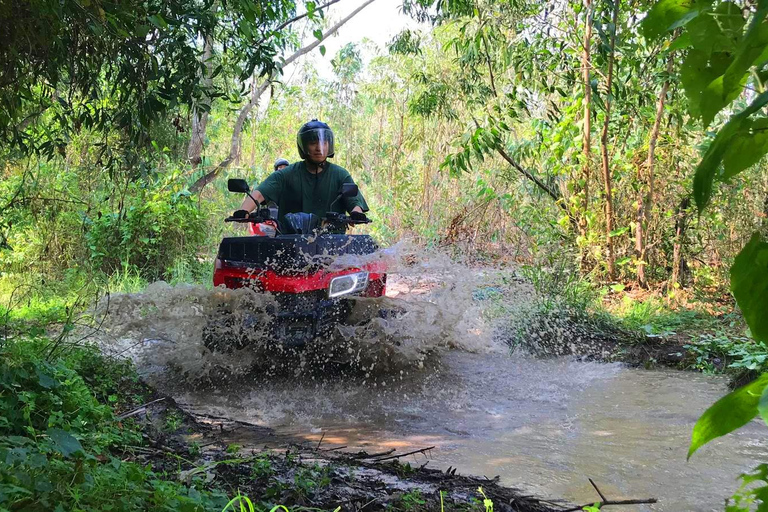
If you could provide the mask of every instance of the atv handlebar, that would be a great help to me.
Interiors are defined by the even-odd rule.
[[[341,225],[352,225],[367,224],[373,222],[367,218],[363,220],[355,220],[347,215],[333,212],[328,212],[322,220],[332,224]],[[243,218],[230,216],[224,219],[225,222],[248,223],[260,223],[271,219],[266,219],[260,216],[248,217]]]
[[[363,220],[356,220],[347,215],[333,212],[327,212],[325,217],[323,220],[328,222],[332,224],[350,225],[367,224],[372,222],[370,219],[366,218]]]

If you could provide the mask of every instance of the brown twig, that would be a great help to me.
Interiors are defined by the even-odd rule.
[[[319,450],[321,444],[324,438],[326,433],[324,431],[320,439],[315,448],[315,451]]]
[[[389,460],[396,459],[410,455],[421,453],[424,453],[431,450],[435,448],[435,446],[429,447],[401,454],[394,455],[387,457],[377,459],[372,462],[381,462]]]

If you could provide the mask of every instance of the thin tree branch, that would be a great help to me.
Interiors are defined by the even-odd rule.
[[[281,30],[287,26],[305,17],[310,13],[308,11],[300,15],[294,17],[277,26],[272,32],[277,32]],[[340,1],[341,0],[332,0],[315,9],[317,11],[322,10]],[[267,40],[270,36],[265,36],[256,43],[256,47]]]

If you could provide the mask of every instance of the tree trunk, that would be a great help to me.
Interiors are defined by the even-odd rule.
[[[213,181],[222,170],[227,168],[239,156],[241,143],[242,131],[243,126],[249,114],[258,103],[260,97],[269,86],[271,77],[262,82],[259,86],[254,85],[250,101],[241,109],[235,124],[230,144],[230,148],[228,156],[212,170],[197,180],[190,188],[190,192],[194,193],[198,193],[208,184]]]
[[[584,0],[585,12],[585,30],[583,43],[582,66],[582,76],[584,88],[583,115],[583,156],[584,160],[582,170],[582,210],[579,217],[579,228],[581,236],[586,236],[587,232],[587,213],[589,205],[589,198],[591,135],[591,105],[592,101],[591,94],[592,90],[591,88],[590,71],[591,63],[590,59],[591,55],[590,49],[591,45],[592,29],[592,0]],[[584,264],[584,258],[582,258],[582,268]]]
[[[192,125],[190,141],[188,146],[187,157],[190,163],[195,166],[200,164],[202,160],[201,156],[205,138],[210,106],[210,100],[207,96],[202,99],[203,108],[194,107],[192,114]],[[212,38],[210,35],[205,38],[204,52],[202,57],[205,69],[201,82],[205,91],[211,90],[212,82],[211,74],[213,69],[212,50]]]
[[[675,237],[673,247],[673,265],[671,281],[671,288],[678,284],[683,285],[683,270],[685,267],[683,255],[683,246],[687,220],[687,210],[690,204],[690,200],[687,196],[681,202],[677,209],[675,217]]]
[[[605,116],[601,139],[602,167],[605,191],[605,231],[607,254],[607,267],[609,279],[614,281],[615,275],[615,261],[613,243],[611,234],[613,230],[613,209],[611,175],[608,158],[608,135],[612,98],[612,88],[613,70],[615,58],[615,48],[616,30],[620,0],[614,0],[614,7],[612,17],[613,30],[611,36],[611,52],[608,61],[608,70],[606,80],[606,88],[607,92],[605,104]]]
[[[228,156],[212,170],[197,180],[190,188],[190,192],[198,193],[208,184],[215,180],[219,173],[237,159],[240,153],[242,131],[245,121],[252,110],[258,103],[259,99],[277,75],[273,73],[258,86],[254,85],[251,99],[241,110],[233,130]],[[283,62],[282,68],[286,67],[318,46],[363,9],[375,0],[367,0],[357,8],[326,31],[321,38],[297,51]]]
[[[642,192],[642,172],[638,167],[638,176],[641,186],[641,193],[637,203],[636,228],[635,238],[637,261],[638,259],[637,273],[638,283],[644,287],[648,287],[646,269],[648,263],[646,242],[648,219],[653,206],[655,150],[658,138],[660,125],[664,110],[664,105],[670,82],[669,78],[673,68],[673,52],[670,52],[667,61],[667,76],[660,91],[657,102],[656,115],[650,136],[648,154],[645,164],[647,183],[647,191],[643,197]]]

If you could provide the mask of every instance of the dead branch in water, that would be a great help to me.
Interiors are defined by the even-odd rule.
[[[435,448],[435,446],[431,446],[423,449],[416,450],[402,454],[392,455],[392,456],[375,459],[373,462],[377,463],[389,460],[396,459],[410,455],[427,452]]]
[[[370,459],[383,456],[389,455],[395,452],[395,448],[382,452],[370,454],[364,451],[359,452],[356,454],[350,456],[349,458],[356,460]]]
[[[600,497],[602,501],[598,502],[598,507],[601,508],[607,506],[617,506],[643,504],[652,504],[657,503],[658,500],[654,498],[644,499],[613,500],[607,499],[603,493],[599,489],[593,480],[589,478],[590,482]],[[587,507],[595,505],[594,503],[590,503],[562,510],[561,512],[575,512],[580,511]]]

